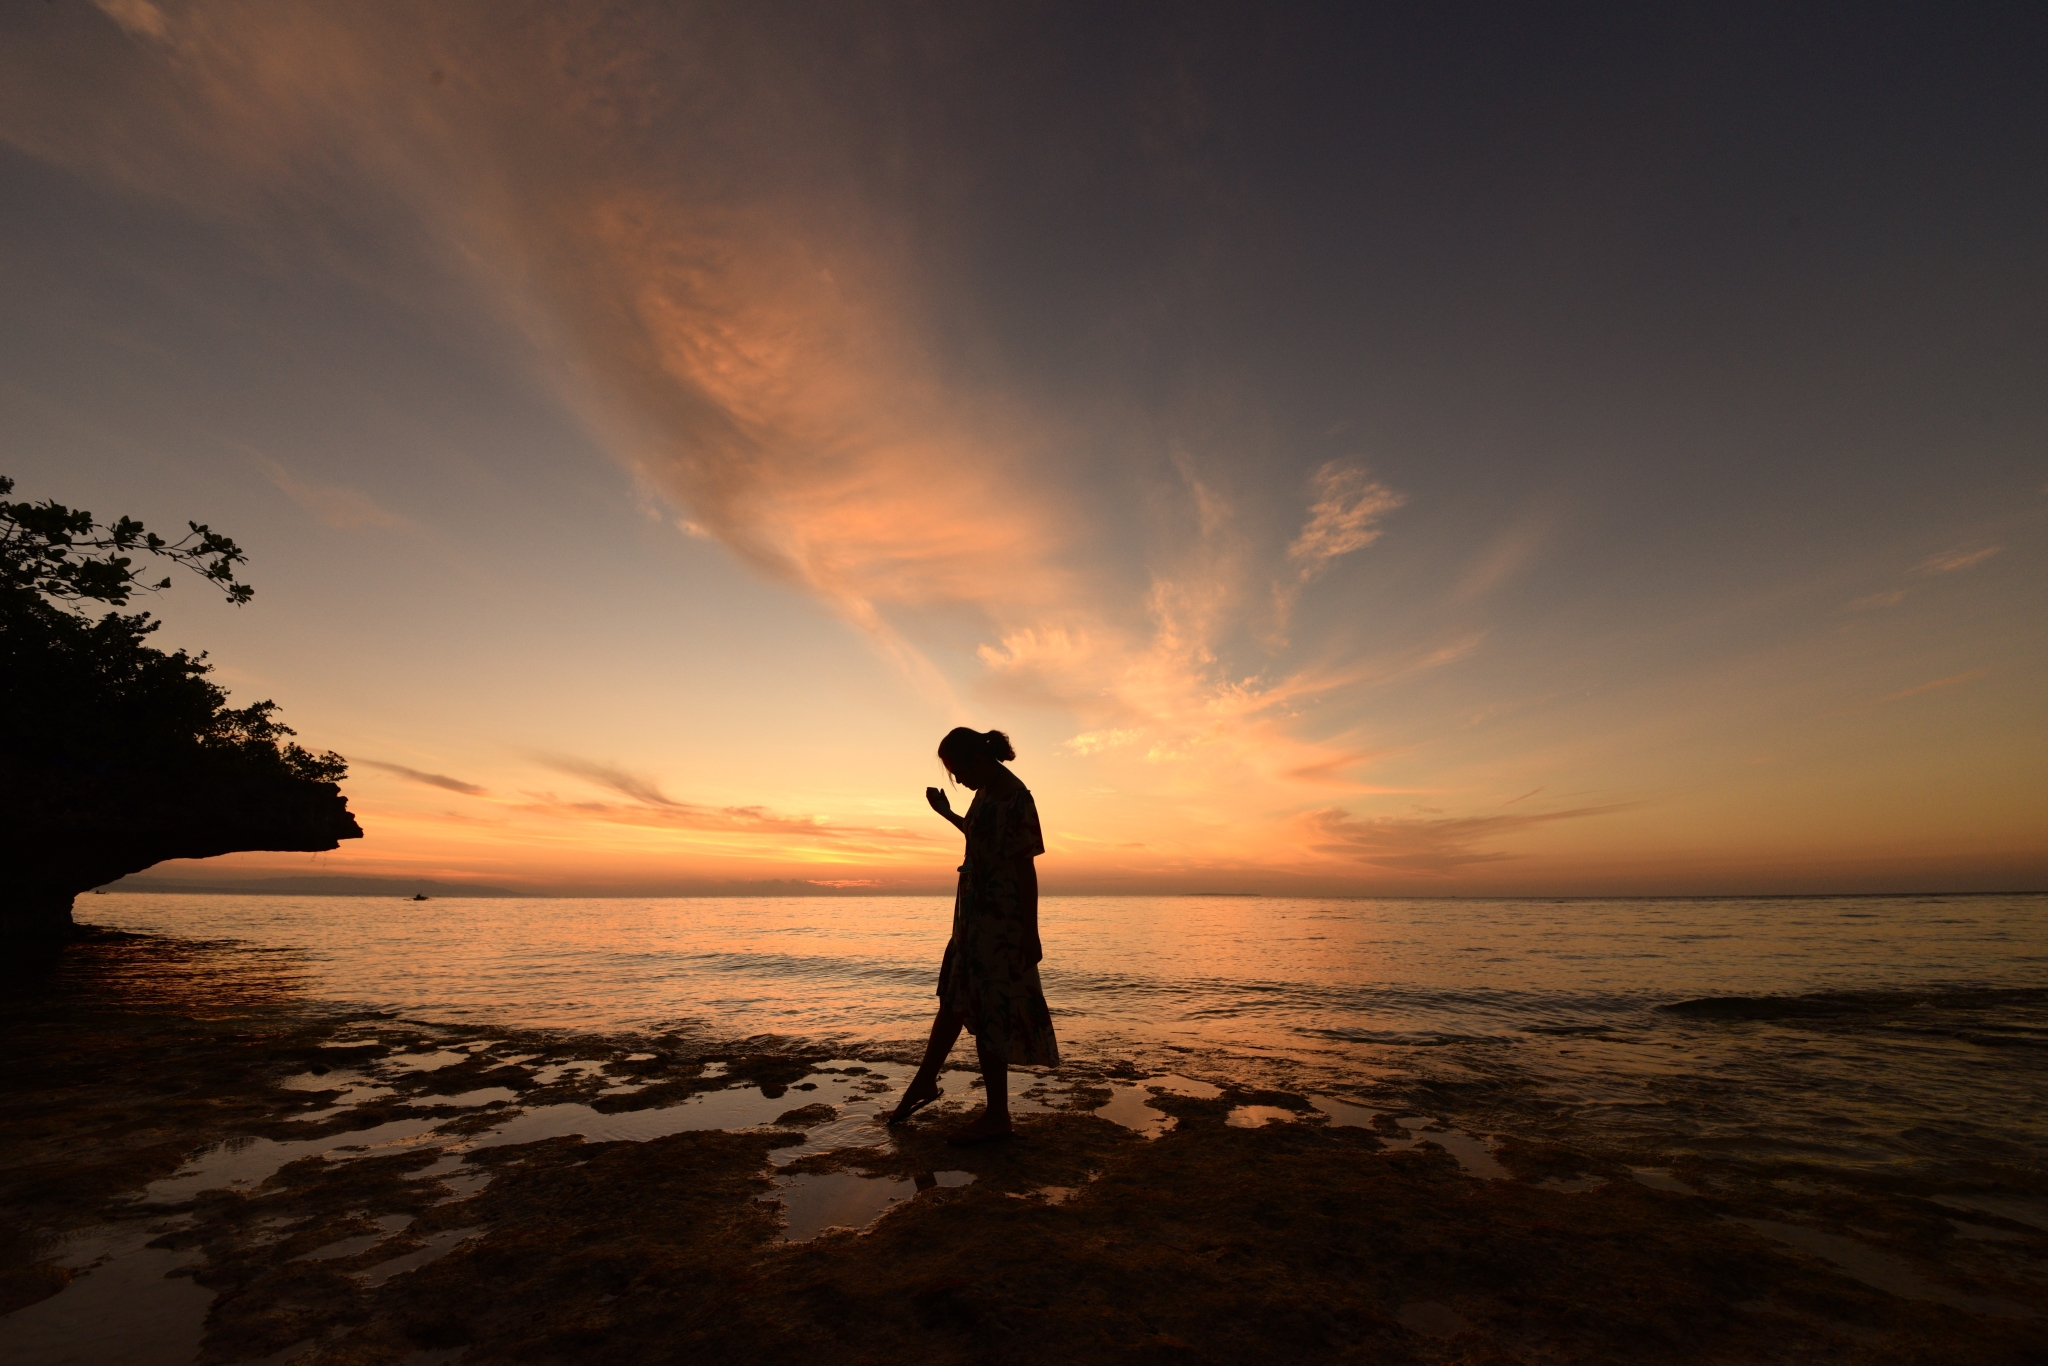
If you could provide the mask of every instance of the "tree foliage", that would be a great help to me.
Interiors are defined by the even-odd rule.
[[[203,524],[188,522],[189,533],[174,542],[147,530],[143,523],[123,515],[111,524],[99,524],[89,511],[71,509],[48,499],[40,503],[4,501],[14,489],[14,480],[0,475],[0,583],[62,601],[92,600],[122,607],[134,592],[153,592],[172,587],[172,578],[146,584],[126,552],[138,549],[189,570],[218,586],[236,606],[251,600],[254,589],[236,579],[237,566],[246,563],[246,554],[230,539]]]
[[[232,709],[227,691],[209,680],[206,656],[158,650],[145,641],[161,625],[145,613],[108,612],[95,620],[82,609],[87,602],[123,607],[135,593],[160,591],[173,581],[149,582],[132,557],[135,551],[192,571],[237,605],[250,601],[254,591],[235,577],[247,556],[232,540],[197,522],[176,542],[157,535],[129,517],[103,525],[88,512],[53,503],[9,502],[14,481],[0,476],[0,717],[0,760],[20,778],[32,773],[85,772],[162,776],[199,766],[210,772],[337,782],[347,769],[338,753],[314,754],[289,739],[295,732],[278,720],[273,700]]]

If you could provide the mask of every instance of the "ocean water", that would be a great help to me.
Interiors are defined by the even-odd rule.
[[[1685,899],[1328,900],[1244,897],[1047,897],[1041,906],[1046,991],[1068,1056],[1336,1096],[1409,1098],[1489,1131],[1588,1139],[1649,1152],[1697,1151],[1912,1169],[1954,1180],[2039,1168],[2048,1139],[2048,895]],[[951,908],[945,898],[443,899],[111,894],[80,899],[81,921],[207,943],[206,970],[308,1002],[463,1026],[625,1033],[679,1030],[721,1040],[770,1034],[845,1049],[914,1043],[928,1027]]]

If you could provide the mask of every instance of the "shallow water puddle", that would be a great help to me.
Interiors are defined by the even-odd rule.
[[[374,1288],[398,1276],[414,1270],[440,1257],[481,1232],[479,1226],[444,1230],[428,1236],[422,1246],[377,1264],[361,1276],[365,1284]]]
[[[142,1203],[175,1203],[209,1189],[248,1189],[260,1184],[285,1164],[309,1155],[390,1147],[415,1141],[429,1133],[437,1122],[430,1119],[392,1121],[366,1130],[302,1140],[280,1141],[260,1137],[229,1140],[201,1153],[189,1166],[148,1186],[141,1196]]]
[[[282,1078],[276,1084],[286,1090],[318,1092],[333,1090],[346,1091],[352,1088],[373,1089],[383,1091],[389,1090],[363,1072],[346,1068],[331,1068],[321,1072],[310,1071]]]
[[[505,1146],[576,1134],[590,1142],[643,1141],[685,1131],[745,1129],[772,1125],[776,1118],[803,1103],[805,1097],[765,1097],[758,1088],[744,1087],[701,1093],[669,1106],[612,1113],[600,1112],[585,1104],[569,1103],[537,1107],[516,1115],[464,1146],[473,1148]]]
[[[851,1172],[805,1174],[779,1179],[777,1197],[782,1202],[786,1225],[779,1237],[783,1242],[807,1242],[831,1228],[865,1230],[894,1206],[928,1189],[966,1186],[975,1180],[973,1172],[948,1171],[922,1174],[912,1180],[894,1180]]]
[[[436,1071],[448,1066],[470,1061],[472,1055],[468,1052],[443,1049],[424,1053],[392,1054],[380,1060],[380,1065],[410,1071]]]
[[[475,1090],[449,1095],[423,1095],[412,1097],[403,1103],[410,1107],[450,1106],[468,1108],[478,1108],[494,1103],[517,1103],[521,1094],[507,1087],[482,1087]]]
[[[0,1358],[14,1366],[188,1366],[197,1356],[213,1294],[187,1277],[170,1275],[195,1254],[143,1246],[163,1230],[157,1225],[146,1228],[90,1228],[66,1240],[65,1251],[51,1260],[70,1267],[87,1267],[61,1292],[0,1318]]]
[[[394,1090],[360,1073],[336,1069],[323,1074],[306,1073],[286,1078],[278,1083],[282,1088],[293,1091],[316,1092],[334,1091],[338,1093],[332,1107],[314,1113],[287,1116],[297,1122],[317,1122],[348,1107],[386,1098],[396,1094]]]
[[[1310,1097],[1310,1103],[1319,1111],[1327,1116],[1332,1127],[1356,1127],[1375,1130],[1379,1112],[1365,1106],[1328,1097]]]
[[[1162,1093],[1198,1099],[1212,1099],[1223,1094],[1220,1087],[1170,1073],[1147,1079],[1135,1084],[1111,1083],[1111,1100],[1094,1110],[1094,1114],[1140,1134],[1148,1139],[1156,1138],[1172,1129],[1178,1121],[1152,1107],[1150,1102],[1154,1094]]]
[[[468,1198],[474,1195],[490,1183],[493,1174],[486,1169],[468,1165],[464,1151],[444,1153],[435,1163],[415,1173],[408,1179],[417,1181],[434,1180],[449,1188],[452,1193],[438,1204]]]
[[[769,1127],[786,1114],[810,1104],[831,1103],[838,1113],[831,1121],[811,1126],[804,1145],[812,1150],[872,1142],[881,1095],[868,1087],[890,1080],[879,1068],[866,1068],[860,1074],[814,1073],[805,1079],[809,1087],[771,1098],[754,1085],[702,1092],[669,1106],[608,1113],[579,1102],[545,1105],[513,1113],[495,1127],[471,1138],[428,1138],[437,1121],[429,1119],[396,1121],[357,1133],[286,1142],[257,1138],[210,1149],[185,1170],[150,1187],[143,1198],[150,1201],[176,1201],[210,1188],[256,1186],[286,1163],[312,1153],[332,1153],[412,1141],[434,1141],[449,1153],[417,1176],[444,1180],[460,1198],[473,1194],[490,1180],[487,1173],[463,1170],[462,1154],[476,1149],[514,1145],[573,1135],[590,1142],[645,1141],[681,1132]],[[453,1096],[417,1096],[406,1103],[412,1107],[452,1106],[468,1109],[519,1101],[519,1093],[504,1087],[485,1087]],[[553,1076],[596,1073],[598,1062],[572,1061],[536,1070]],[[778,1149],[775,1159],[784,1164],[797,1154]]]
[[[1830,1263],[1856,1281],[1901,1298],[1940,1302],[1970,1312],[1998,1317],[2035,1318],[2033,1309],[1995,1297],[1966,1295],[1926,1280],[1903,1261],[1877,1250],[1856,1239],[1803,1226],[1760,1218],[1744,1217],[1731,1220],[1748,1227],[1769,1238]]]
[[[1396,1137],[1379,1131],[1377,1123],[1381,1113],[1367,1107],[1326,1097],[1310,1097],[1310,1103],[1328,1117],[1331,1127],[1357,1127],[1373,1130],[1384,1146],[1394,1150],[1410,1150],[1424,1142],[1434,1143],[1450,1154],[1467,1175],[1486,1180],[1510,1180],[1510,1174],[1493,1155],[1490,1145],[1478,1137],[1453,1129],[1436,1132],[1424,1132],[1437,1121],[1426,1117],[1404,1116],[1395,1121],[1399,1127],[1412,1133],[1414,1137]]]
[[[848,1107],[841,1110],[835,1119],[822,1123],[804,1126],[805,1144],[771,1150],[769,1160],[775,1166],[786,1165],[801,1156],[842,1147],[870,1145],[877,1140],[879,1106],[869,1105],[857,1108]]]
[[[1430,1133],[1424,1136],[1427,1141],[1433,1142],[1448,1151],[1467,1175],[1486,1180],[1508,1180],[1511,1175],[1494,1156],[1489,1145],[1483,1139],[1455,1130],[1444,1132]]]
[[[1304,1113],[1281,1107],[1264,1105],[1241,1105],[1233,1108],[1226,1117],[1226,1124],[1230,1127],[1254,1129],[1268,1125],[1297,1122],[1305,1118]]]
[[[350,1236],[300,1255],[293,1261],[312,1261],[335,1260],[354,1256],[371,1248],[409,1226],[413,1221],[413,1216],[408,1214],[390,1214],[372,1221],[378,1226],[378,1232]]]

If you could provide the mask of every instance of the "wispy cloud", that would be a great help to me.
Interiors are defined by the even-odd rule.
[[[752,836],[796,837],[805,842],[860,842],[874,849],[894,850],[903,845],[928,845],[929,837],[897,828],[829,822],[813,816],[777,814],[760,805],[713,806],[674,800],[661,791],[655,780],[614,765],[570,756],[536,755],[530,757],[544,767],[585,781],[629,799],[632,804],[563,800],[550,793],[529,793],[525,809],[534,813],[647,827]]]
[[[1864,611],[1887,608],[1898,605],[1907,595],[1906,590],[1898,589],[1874,594],[1854,600],[1848,604],[1850,610]]]
[[[1298,782],[1360,789],[1365,786],[1345,777],[1345,772],[1390,753],[1385,750],[1344,750],[1286,770],[1283,776]],[[1408,791],[1404,789],[1374,788],[1375,791]]]
[[[929,696],[960,712],[951,683],[908,632],[905,614],[978,614],[994,647],[981,658],[999,691],[1058,657],[1087,733],[1146,732],[1145,752],[1163,760],[1219,741],[1278,746],[1263,766],[1301,767],[1330,757],[1285,737],[1289,701],[1336,687],[1341,669],[1295,675],[1227,661],[1229,636],[1261,633],[1276,579],[1299,589],[1376,538],[1405,497],[1349,461],[1313,473],[1305,519],[1282,545],[1261,542],[1223,489],[1174,457],[1193,516],[1154,546],[1083,546],[1096,512],[1047,473],[1076,434],[1013,397],[998,364],[969,365],[937,328],[911,225],[854,173],[847,128],[822,101],[820,76],[843,56],[740,24],[680,23],[656,10],[613,12],[601,26],[543,9],[508,43],[495,6],[448,4],[424,12],[195,1],[161,12],[138,0],[108,0],[119,23],[150,38],[93,51],[94,70],[1,58],[0,137],[22,150],[234,223],[269,249],[289,237],[342,261],[352,235],[426,241],[532,344],[540,370],[615,456],[671,507],[684,534],[713,537],[761,574],[809,594],[861,630]],[[411,523],[356,491],[305,479],[270,460],[264,469],[279,490],[332,526],[397,530]],[[1118,561],[1115,574],[1078,572],[1091,557]]]
[[[1314,497],[1306,523],[1287,551],[1304,583],[1321,573],[1332,560],[1372,544],[1382,535],[1381,519],[1406,503],[1406,498],[1360,470],[1333,462],[1320,467],[1313,479]]]
[[[1539,557],[1555,535],[1562,520],[1557,506],[1549,500],[1540,502],[1488,545],[1453,589],[1453,601],[1468,602],[1481,598],[1526,571]]]
[[[1466,866],[1509,859],[1516,855],[1480,849],[1476,846],[1543,825],[1598,816],[1629,808],[1625,803],[1541,813],[1463,817],[1434,816],[1358,818],[1338,807],[1307,814],[1301,819],[1311,834],[1312,850],[1395,871],[1426,874],[1450,874]]]
[[[134,36],[163,39],[168,36],[169,26],[163,12],[149,0],[94,0],[97,7],[111,18],[124,30]]]
[[[257,460],[267,479],[289,499],[327,525],[342,530],[374,529],[392,531],[415,531],[418,525],[410,519],[386,510],[366,495],[344,487],[299,479],[274,459],[257,455]]]
[[[484,787],[449,776],[425,772],[394,763],[352,756],[348,762],[390,773],[414,782],[470,796],[482,797],[489,794]]]
[[[1172,767],[1182,787],[1265,782],[1266,820],[1283,820],[1297,783],[1337,783],[1354,747],[1305,739],[1310,710],[1345,693],[1469,654],[1477,637],[1399,647],[1403,659],[1367,664],[1331,651],[1281,663],[1289,613],[1337,561],[1374,544],[1406,497],[1349,459],[1310,474],[1305,509],[1285,519],[1180,453],[1131,502],[1176,509],[1137,534],[1057,475],[1078,434],[1020,397],[997,362],[962,350],[953,313],[919,260],[915,227],[858,175],[845,128],[819,93],[844,55],[735,22],[678,22],[658,9],[610,12],[604,25],[543,7],[507,42],[496,7],[454,3],[415,10],[194,1],[158,12],[137,0],[109,0],[132,32],[70,66],[0,52],[0,139],[31,154],[228,223],[265,251],[306,250],[397,298],[410,278],[382,256],[351,256],[356,240],[414,243],[526,339],[539,373],[687,535],[713,538],[762,576],[808,595],[860,629],[926,695],[967,720],[949,675],[926,656],[929,622],[972,623],[985,693],[1068,710],[1078,731],[1067,753]],[[621,799],[586,817],[758,831],[792,820],[820,840],[843,832],[752,808],[695,806],[618,766],[555,757],[549,766]],[[415,525],[361,493],[264,463],[272,484],[329,526],[394,531]],[[1528,561],[1534,532],[1505,543],[1469,580],[1481,592]]]
[[[1977,680],[1989,675],[1991,669],[1984,668],[1941,678],[1896,692],[1877,699],[1880,703],[1898,701]]]
[[[1920,567],[1923,572],[1937,574],[1953,573],[1973,567],[2000,553],[2003,547],[1995,545],[1972,550],[1956,549],[1933,556],[1924,561]]]
[[[602,788],[651,806],[681,808],[684,804],[673,801],[662,793],[653,779],[632,773],[618,766],[569,756],[543,755],[530,755],[535,762],[554,771],[584,779]]]
[[[551,793],[526,793],[527,800],[512,808],[530,815],[655,830],[738,837],[748,845],[787,855],[808,846],[830,847],[842,854],[900,855],[907,849],[928,850],[933,838],[902,828],[842,823],[809,816],[780,814],[759,806],[717,807],[678,802],[659,804],[564,800]]]

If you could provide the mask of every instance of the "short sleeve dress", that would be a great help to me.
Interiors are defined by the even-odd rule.
[[[1058,1045],[1036,967],[1042,956],[1034,899],[1019,884],[1015,870],[1019,861],[1045,852],[1037,814],[1031,792],[1005,770],[1005,781],[992,782],[978,791],[965,816],[966,858],[960,869],[952,932],[941,971],[938,992],[944,1006],[958,1016],[970,1032],[1002,1042],[1009,1063],[1034,1066],[1058,1066]]]

